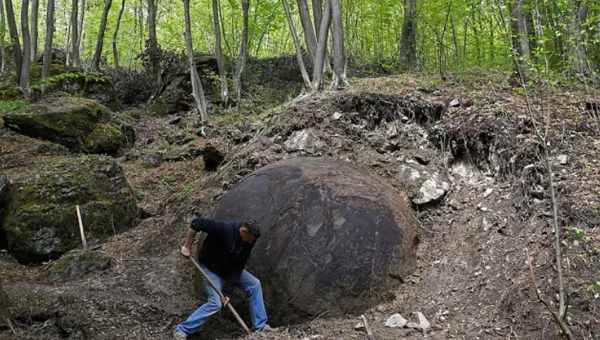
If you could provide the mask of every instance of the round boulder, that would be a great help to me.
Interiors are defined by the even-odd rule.
[[[21,262],[37,262],[55,258],[68,251],[81,246],[75,205],[80,205],[87,241],[91,244],[104,240],[118,232],[126,230],[134,225],[137,215],[137,208],[134,194],[126,179],[120,166],[110,157],[91,155],[76,157],[59,157],[49,158],[28,168],[11,178],[10,194],[3,224],[9,251]]]
[[[262,280],[267,304],[274,323],[297,323],[325,312],[328,316],[359,312],[376,304],[398,283],[400,278],[412,272],[416,267],[416,218],[405,194],[397,191],[388,183],[376,175],[345,162],[316,158],[298,158],[279,162],[258,170],[224,195],[215,212],[215,219],[244,220],[253,219],[260,223],[262,234],[255,247],[249,265],[249,270]]]

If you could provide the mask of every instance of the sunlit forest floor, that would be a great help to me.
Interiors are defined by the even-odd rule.
[[[569,295],[568,320],[577,339],[596,339],[600,331],[600,91],[582,86],[535,84],[527,91],[510,85],[506,74],[471,74],[442,81],[435,75],[407,75],[354,79],[347,90],[295,98],[275,107],[264,107],[249,114],[218,113],[200,137],[190,113],[151,118],[142,114],[135,120],[136,145],[118,158],[143,210],[140,225],[95,248],[111,261],[109,269],[91,271],[77,278],[52,277],[52,262],[34,268],[22,265],[2,254],[0,270],[5,289],[14,303],[15,330],[22,339],[168,339],[174,326],[193,310],[202,297],[193,268],[178,253],[178,245],[187,227],[192,212],[209,212],[224,192],[259,167],[299,155],[330,157],[350,161],[384,177],[390,184],[414,196],[422,183],[407,183],[403,169],[410,165],[426,179],[436,175],[450,184],[444,196],[425,205],[417,206],[419,221],[418,269],[392,292],[380,292],[381,303],[368,310],[341,317],[324,313],[301,325],[274,324],[277,332],[260,337],[267,339],[365,339],[366,333],[356,326],[364,313],[377,339],[561,339],[551,315],[537,299],[527,263],[527,252],[532,260],[536,284],[551,307],[557,310],[557,284],[548,175],[542,163],[539,136],[546,134],[558,193],[559,221],[563,228],[564,267]],[[0,170],[10,173],[51,156],[48,148],[35,148],[37,141],[0,128]],[[192,339],[237,339],[243,336],[226,311],[207,325],[206,332]],[[432,323],[428,330],[384,327],[385,321],[395,312],[414,322],[419,311]],[[224,162],[214,171],[206,171],[202,158],[195,157],[195,150],[211,145],[224,154]],[[308,134],[308,142],[298,151],[289,151],[285,144],[297,132]],[[0,339],[15,339],[12,329],[0,327]],[[444,108],[436,115],[432,107]]]

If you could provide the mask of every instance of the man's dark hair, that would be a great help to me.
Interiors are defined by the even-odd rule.
[[[261,233],[260,228],[258,224],[255,220],[251,219],[243,223],[242,227],[245,227],[248,231],[251,234],[256,238],[258,239],[260,237]]]

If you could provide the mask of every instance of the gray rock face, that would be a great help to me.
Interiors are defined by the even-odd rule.
[[[398,170],[398,180],[406,185],[409,189],[411,199],[414,204],[419,205],[424,205],[438,201],[446,195],[450,187],[449,181],[443,176],[438,173],[431,173],[426,167],[419,164],[411,163],[405,163],[400,166]]]
[[[268,308],[274,322],[298,322],[327,311],[330,316],[345,313],[357,313],[376,304],[386,290],[399,282],[395,279],[414,271],[416,264],[416,219],[405,195],[396,191],[378,176],[340,161],[314,158],[298,158],[275,163],[259,170],[224,195],[215,213],[217,219],[243,220],[254,219],[261,225],[262,235],[255,247],[249,265],[250,270],[262,280]]]
[[[75,206],[80,204],[88,245],[103,240],[115,233],[126,230],[133,225],[137,217],[137,208],[134,194],[127,181],[120,166],[109,157],[89,155],[78,157],[58,157],[47,159],[42,163],[33,166],[12,178],[11,190],[3,225],[10,253],[21,262],[36,262],[56,258],[67,251],[81,246]]]
[[[287,152],[304,152],[310,154],[315,154],[323,148],[323,143],[316,134],[314,130],[309,128],[310,129],[306,129],[294,132],[285,143],[285,148]]]

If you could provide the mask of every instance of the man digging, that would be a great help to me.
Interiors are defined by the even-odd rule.
[[[254,221],[246,222],[224,222],[198,217],[192,220],[190,228],[187,233],[181,251],[182,256],[191,257],[191,249],[196,232],[204,231],[207,235],[199,252],[199,261],[202,268],[216,288],[221,292],[225,285],[237,286],[244,290],[250,299],[250,313],[253,329],[259,332],[272,330],[267,323],[267,316],[263,300],[261,283],[256,277],[244,269],[256,241],[260,236],[260,229]],[[229,303],[229,297],[221,298],[218,292],[205,280],[205,287],[208,297],[208,301],[191,314],[188,319],[178,325],[174,332],[174,339],[184,339],[200,330],[210,317],[220,311],[222,307]]]

